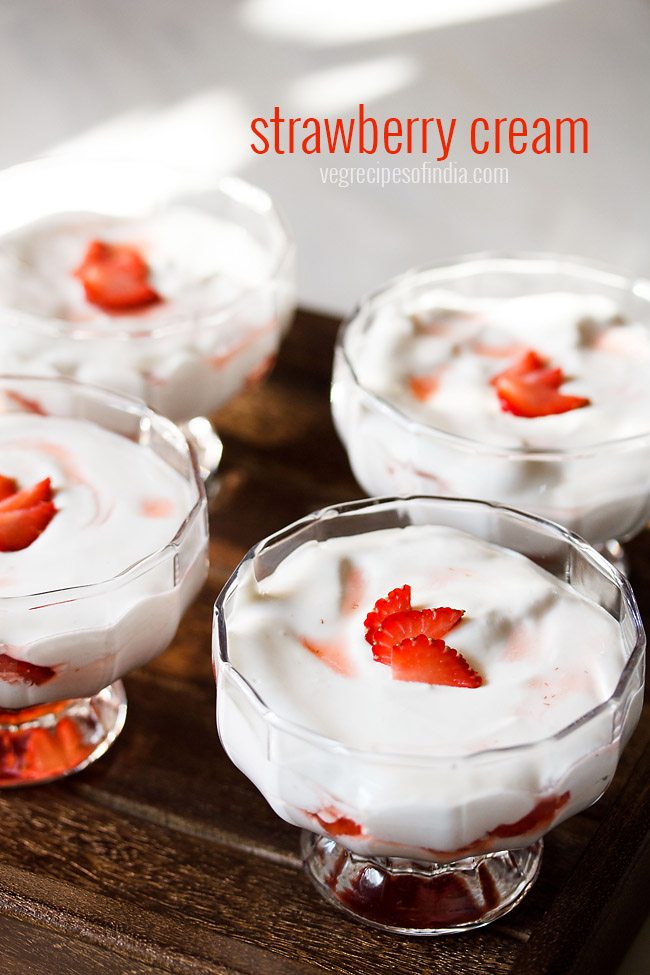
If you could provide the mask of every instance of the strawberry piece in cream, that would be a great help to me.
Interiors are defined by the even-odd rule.
[[[74,272],[83,285],[87,300],[105,311],[114,313],[137,310],[162,300],[160,295],[151,286],[149,281],[150,269],[139,251],[134,246],[123,244],[110,244],[95,239],[89,244],[82,262]]]

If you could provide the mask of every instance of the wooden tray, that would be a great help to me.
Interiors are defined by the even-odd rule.
[[[125,731],[110,753],[89,770],[59,784],[0,794],[0,965],[3,975],[141,975],[166,972],[193,975],[315,975],[325,972],[359,975],[402,973],[446,975],[610,975],[650,907],[650,715],[646,709],[613,784],[599,804],[562,825],[548,837],[540,879],[523,903],[501,922],[477,932],[441,939],[412,939],[390,936],[351,922],[324,903],[301,872],[297,831],[280,821],[249,782],[227,760],[216,737],[210,653],[211,612],[214,598],[245,550],[262,537],[321,505],[361,496],[330,422],[328,390],[335,321],[302,312],[284,347],[276,371],[264,386],[235,400],[216,418],[225,443],[221,490],[211,504],[212,566],[208,585],[184,621],[176,641],[166,654],[126,680],[130,707]],[[646,619],[650,618],[650,532],[629,545],[635,587]]]

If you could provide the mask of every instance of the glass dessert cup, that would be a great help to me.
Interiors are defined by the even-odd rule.
[[[650,518],[650,430],[642,435],[568,449],[535,450],[524,447],[505,447],[447,432],[409,415],[362,384],[355,368],[355,357],[362,353],[364,338],[377,315],[389,307],[399,309],[437,287],[467,298],[513,298],[564,290],[573,294],[599,294],[613,299],[623,315],[650,326],[650,281],[630,279],[611,270],[554,255],[484,255],[466,257],[453,264],[409,271],[363,301],[340,330],[336,345],[331,396],[333,418],[357,481],[369,495],[426,493],[498,501],[557,522],[582,536],[621,569],[625,569],[622,544],[640,532]]]
[[[119,735],[126,717],[127,703],[121,677],[164,651],[173,638],[184,611],[197,594],[207,574],[207,500],[195,455],[180,429],[136,400],[64,379],[0,376],[0,413],[44,413],[48,416],[84,419],[148,448],[185,481],[191,505],[173,539],[103,582],[17,595],[0,595],[0,788],[47,782],[81,770],[101,756]],[[16,639],[17,632],[29,634],[26,639]]]
[[[295,308],[294,249],[287,228],[266,193],[236,178],[218,179],[161,165],[114,160],[77,160],[53,156],[17,166],[0,173],[0,354],[5,372],[69,377],[145,400],[153,409],[181,425],[194,442],[204,477],[215,471],[221,458],[221,443],[208,417],[235,394],[256,384],[270,370]],[[141,227],[171,215],[173,219],[200,218],[214,224],[214,239],[183,229],[186,282],[181,281],[171,259],[163,254],[153,272],[153,283],[164,300],[129,312],[108,313],[84,301],[82,284],[73,276],[89,238],[102,236],[102,221],[137,221],[136,240],[128,239],[128,223],[119,242],[138,246]],[[43,270],[42,260],[35,280],[33,235],[51,221],[61,221],[63,228],[90,217],[92,221],[76,243]],[[38,290],[53,285],[63,289],[56,301],[46,301]]]
[[[427,936],[458,932],[488,924],[517,905],[538,876],[544,833],[599,799],[613,777],[621,751],[639,719],[643,692],[645,637],[631,588],[625,578],[587,543],[560,526],[494,503],[422,496],[363,500],[323,509],[259,543],[245,557],[216,601],[213,640],[217,685],[217,721],[220,738],[229,757],[256,786],[279,816],[302,829],[302,849],[306,871],[319,892],[332,904],[361,921],[392,932]],[[454,754],[414,754],[359,750],[291,721],[274,711],[230,660],[229,631],[237,617],[240,585],[252,570],[257,582],[267,577],[302,544],[398,527],[433,524],[457,528],[528,557],[578,593],[604,608],[617,624],[627,658],[612,696],[552,736],[505,747]]]

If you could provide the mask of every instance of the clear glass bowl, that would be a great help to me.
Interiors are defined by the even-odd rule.
[[[196,460],[182,432],[170,421],[154,413],[141,402],[69,380],[0,376],[0,412],[43,411],[49,415],[85,419],[149,448],[188,483],[192,505],[174,537],[159,550],[153,551],[114,577],[98,583],[17,596],[0,596],[0,787],[48,781],[81,769],[104,753],[122,729],[126,714],[126,698],[120,677],[164,651],[172,641],[183,613],[198,593],[206,577],[208,536],[206,496]],[[25,632],[25,617],[30,619],[30,638],[17,645],[11,634]]]
[[[155,410],[186,427],[197,442],[199,459],[208,472],[217,466],[222,450],[206,418],[237,392],[259,381],[271,367],[295,308],[294,247],[285,225],[266,193],[236,178],[222,179],[147,163],[50,157],[17,166],[0,173],[0,355],[4,372],[65,376],[144,399]],[[86,247],[71,246],[39,268],[40,280],[29,275],[31,250],[26,259],[23,243],[16,258],[16,234],[21,242],[45,221],[61,221],[68,226],[92,213],[100,221],[115,218],[136,222],[180,212],[216,219],[236,233],[216,260],[204,251],[210,242],[192,239],[198,268],[196,282],[174,293],[168,301],[128,314],[107,314],[83,301],[82,285],[72,275]],[[62,288],[60,313],[42,290],[49,276],[54,295]],[[253,248],[259,264],[253,273],[247,249]],[[165,267],[165,274],[173,281],[175,268]],[[128,225],[122,243],[139,243],[128,237]]]
[[[215,605],[213,648],[217,682],[217,721],[220,738],[229,757],[255,785],[280,817],[304,829],[303,848],[307,873],[328,900],[364,921],[399,933],[432,935],[482,926],[513,908],[533,882],[540,866],[543,833],[596,801],[613,778],[621,751],[639,719],[643,692],[645,636],[631,587],[624,577],[584,541],[559,526],[503,506],[483,502],[420,496],[366,500],[323,509],[259,543],[247,554],[222,591]],[[576,591],[604,608],[618,624],[628,658],[612,697],[551,737],[518,745],[460,754],[403,754],[359,751],[284,718],[267,705],[229,658],[228,633],[237,616],[239,583],[252,567],[257,580],[263,579],[303,543],[410,525],[450,525],[527,556]]]
[[[469,256],[452,264],[407,272],[361,303],[350,319],[341,326],[336,346],[332,390],[332,413],[337,430],[346,448],[355,477],[369,495],[426,493],[493,500],[526,510],[564,525],[597,545],[618,554],[618,544],[636,535],[650,518],[650,417],[647,434],[573,449],[542,450],[512,449],[445,432],[411,417],[361,384],[355,369],[355,357],[362,353],[365,334],[378,313],[389,306],[399,307],[434,288],[442,288],[470,298],[509,298],[558,291],[599,294],[613,298],[622,313],[632,320],[650,324],[650,281],[630,279],[613,271],[555,255],[488,255]]]

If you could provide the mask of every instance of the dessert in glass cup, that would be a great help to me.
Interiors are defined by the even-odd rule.
[[[214,633],[218,730],[225,750],[283,819],[303,829],[303,851],[308,874],[327,899],[362,920],[396,932],[431,936],[487,924],[516,905],[538,875],[544,833],[597,800],[613,778],[621,751],[638,721],[642,702],[645,638],[632,590],[624,577],[582,539],[550,522],[493,503],[421,496],[366,500],[323,509],[256,545],[243,560],[216,601]]]
[[[165,650],[173,638],[182,615],[199,590],[207,574],[207,518],[205,494],[197,462],[181,430],[141,402],[69,380],[4,376],[0,378],[0,786],[14,786],[51,780],[83,768],[104,753],[122,729],[127,709],[121,677]]]
[[[144,399],[152,408],[185,427],[195,440],[201,464],[207,474],[217,467],[222,447],[206,418],[237,392],[258,381],[271,368],[294,309],[293,247],[283,222],[266,193],[236,178],[221,179],[141,162],[76,160],[53,156],[0,172],[0,357],[4,372],[65,376]]]
[[[650,517],[650,283],[559,256],[483,256],[407,273],[362,303],[340,332],[336,349],[332,393],[333,416],[357,480],[370,495],[422,492],[500,501],[561,523],[612,555],[620,552],[620,543],[638,533]]]

